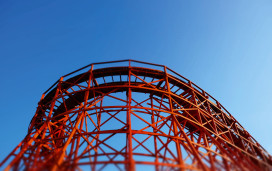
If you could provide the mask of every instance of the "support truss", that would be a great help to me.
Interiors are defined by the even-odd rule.
[[[62,77],[47,91],[43,95],[40,101],[36,112],[29,126],[28,134],[24,139],[7,157],[0,165],[8,170],[133,170],[246,170],[272,170],[272,158],[265,150],[235,119],[223,106],[210,95],[190,81],[164,66],[131,60],[109,62],[92,64]],[[115,67],[98,67],[109,64],[119,64]],[[121,61],[129,64],[120,66]],[[148,64],[149,68],[141,66]]]

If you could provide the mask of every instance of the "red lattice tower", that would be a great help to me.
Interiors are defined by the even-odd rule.
[[[222,105],[206,92],[187,79],[165,66],[132,60],[117,61],[91,64],[62,77],[43,94],[35,114],[29,126],[28,134],[24,139],[7,157],[0,165],[8,170],[133,170],[261,170],[272,170],[272,158],[265,150],[236,120]]]

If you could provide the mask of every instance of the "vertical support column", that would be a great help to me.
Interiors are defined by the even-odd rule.
[[[131,121],[131,86],[131,62],[129,59],[129,68],[128,72],[129,82],[129,86],[127,96],[127,124],[128,128],[127,137],[127,155],[128,155],[127,159],[128,165],[127,169],[130,171],[135,171],[135,164],[133,158],[132,140],[132,136]]]
[[[173,113],[173,108],[171,96],[171,92],[168,79],[167,70],[166,66],[164,66],[165,78],[165,80],[167,88],[169,102],[170,112]],[[176,144],[177,154],[178,161],[180,168],[181,171],[183,171],[184,164],[183,162],[181,150],[179,140],[177,139],[175,140]],[[176,116],[172,114],[173,129],[175,137],[179,136],[178,135],[178,128],[177,124],[180,124],[176,122],[176,119],[174,119]]]
[[[87,104],[86,104],[88,100],[89,94],[91,83],[93,79],[92,73],[93,69],[93,65],[91,65],[91,68],[88,73],[89,73],[89,76],[88,83],[84,98],[84,103],[82,108],[83,112],[82,112],[84,116],[83,117],[81,120],[80,126],[79,130],[81,131],[83,127],[83,123],[86,115],[84,114],[87,112],[86,109]],[[76,158],[78,159],[74,160],[74,168],[76,168],[78,160],[79,160],[77,157],[79,147],[80,143],[81,136],[78,136],[76,144],[76,150],[75,148],[74,158]]]
[[[152,136],[154,137],[154,142],[155,158],[155,170],[158,171],[159,171],[159,166],[158,155],[157,140],[157,135]],[[152,126],[155,122],[155,119],[153,107],[153,95],[150,95],[151,106],[152,112],[151,121],[152,123],[151,122]],[[157,131],[157,130],[153,128],[153,132],[156,133]],[[155,124],[155,127],[157,127],[157,124]]]
[[[99,132],[95,137],[96,145],[95,143],[94,152],[94,163],[91,167],[92,171],[95,171],[96,169],[98,155],[98,151],[99,141],[98,141],[100,136]],[[101,111],[103,107],[102,104],[103,103],[103,99],[101,99],[100,103],[100,107],[98,115],[97,113],[97,109],[96,112],[97,122],[97,126],[98,130],[96,131],[100,131],[101,119]],[[93,91],[93,95],[94,99],[96,99],[95,92],[96,91]],[[95,83],[93,82],[92,85],[93,86],[97,83]],[[93,81],[94,81],[96,81],[94,77],[93,76]]]
[[[94,156],[94,163],[92,167],[92,171],[95,171],[96,169],[97,160],[98,156],[98,149],[99,143],[98,141],[100,136],[99,135],[101,134],[98,134],[95,136],[96,140],[96,144],[94,150],[95,155]],[[100,131],[101,119],[101,111],[103,107],[102,105],[103,101],[104,100],[101,100],[100,105],[99,114],[97,116],[97,127],[99,130],[97,131]]]
[[[84,102],[81,108],[82,112],[78,114],[77,120],[73,129],[66,142],[65,143],[64,147],[61,149],[59,158],[55,164],[52,169],[54,171],[58,170],[61,165],[64,159],[65,153],[65,152],[73,137],[76,132],[80,122],[81,123],[82,123],[82,119],[85,115],[86,104],[89,97],[90,85],[90,83],[92,79],[92,73],[91,75],[93,68],[93,64],[90,71],[88,86],[86,90],[85,89]],[[77,151],[79,145],[77,142],[76,151]],[[73,161],[76,162],[78,161]],[[75,155],[74,157],[76,157]]]

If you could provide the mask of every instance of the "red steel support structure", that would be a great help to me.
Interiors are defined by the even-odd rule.
[[[28,134],[23,140],[6,158],[0,165],[5,170],[134,170],[247,170],[272,170],[272,158],[269,154],[238,122],[224,107],[209,94],[187,79],[165,66],[132,60],[122,60],[90,64],[62,77],[43,94],[35,114],[29,126]]]

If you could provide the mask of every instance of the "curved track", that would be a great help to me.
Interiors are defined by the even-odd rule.
[[[63,77],[46,92],[39,103],[38,109],[29,126],[29,133],[19,146],[6,159],[13,157],[12,161],[7,168],[21,168],[37,170],[43,168],[52,170],[88,168],[94,170],[113,169],[120,170],[151,169],[160,170],[272,170],[272,158],[241,125],[227,112],[223,106],[207,93],[190,81],[164,66],[129,60],[118,62],[128,62],[128,65],[95,69],[99,64],[92,64]],[[149,68],[140,67],[135,64],[148,64]],[[71,76],[77,72],[82,72],[77,75]]]

